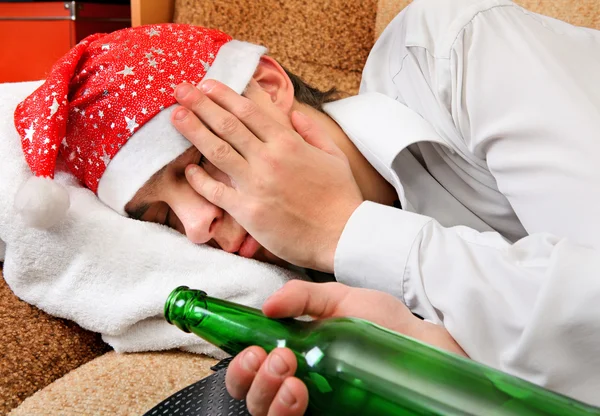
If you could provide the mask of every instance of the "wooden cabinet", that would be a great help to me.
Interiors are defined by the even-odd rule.
[[[131,0],[131,7],[132,27],[148,24],[165,23],[172,22],[174,11],[174,6],[175,0]]]
[[[43,79],[55,61],[63,55],[78,42],[90,34],[101,32],[111,32],[131,25],[131,10],[129,4],[113,4],[70,1],[55,1],[51,2],[0,2],[0,82],[13,82]]]

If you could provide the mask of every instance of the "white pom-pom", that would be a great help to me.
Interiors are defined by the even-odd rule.
[[[69,194],[65,188],[51,179],[33,176],[26,180],[17,192],[14,203],[15,210],[20,214],[24,221],[28,226],[40,229],[46,229],[57,223],[65,217],[70,205]]]

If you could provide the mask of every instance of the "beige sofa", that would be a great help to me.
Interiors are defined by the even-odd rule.
[[[17,299],[0,277],[0,338],[3,344],[0,359],[0,414],[23,415],[61,415],[90,414],[132,415],[141,414],[174,392],[209,374],[213,359],[180,352],[149,353],[120,355],[115,353],[96,335],[79,328],[76,324],[52,317]],[[220,28],[235,37],[268,45],[271,54],[287,67],[319,87],[328,88],[334,85],[350,94],[357,91],[362,67],[372,44],[386,25],[411,0],[243,0],[237,3],[226,0],[132,0],[133,24],[140,24],[170,21],[190,23]],[[534,11],[553,16],[575,24],[600,29],[600,0],[518,0],[520,4]]]

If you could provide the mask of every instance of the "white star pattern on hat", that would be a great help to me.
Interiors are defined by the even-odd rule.
[[[138,126],[139,128],[139,125],[135,120],[136,117],[134,115],[133,119],[129,119],[126,115],[125,117],[126,123],[127,123],[127,127],[126,127],[130,132],[131,134]]]
[[[101,159],[106,167],[109,163],[111,159],[111,158],[106,152],[104,148],[103,149],[103,153],[101,157]]]
[[[154,28],[151,28],[147,33],[150,37],[157,36],[161,33]]]
[[[126,65],[125,64],[125,68],[121,71],[117,72],[117,74],[121,74],[125,77],[129,75],[134,75],[134,70],[133,72],[134,67],[130,67]]]
[[[34,133],[35,133],[34,124],[33,122],[32,122],[29,128],[24,130],[26,134],[24,138],[30,142],[32,142]]]
[[[59,108],[59,104],[55,97],[52,104],[49,108],[50,110],[50,114],[48,118],[49,119],[57,112]]]

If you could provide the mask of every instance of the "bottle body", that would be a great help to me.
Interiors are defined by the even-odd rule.
[[[320,321],[304,322],[290,319],[276,320],[267,318],[258,310],[207,297],[203,292],[178,288],[171,295],[165,306],[165,315],[168,320],[187,332],[192,332],[233,355],[251,345],[259,345],[268,352],[278,347],[287,347],[293,351],[298,361],[296,376],[306,384],[309,391],[311,414],[376,416],[397,415],[577,415],[600,414],[600,410],[556,394],[532,384],[490,368],[437,349],[365,321],[351,318],[338,318]]]

